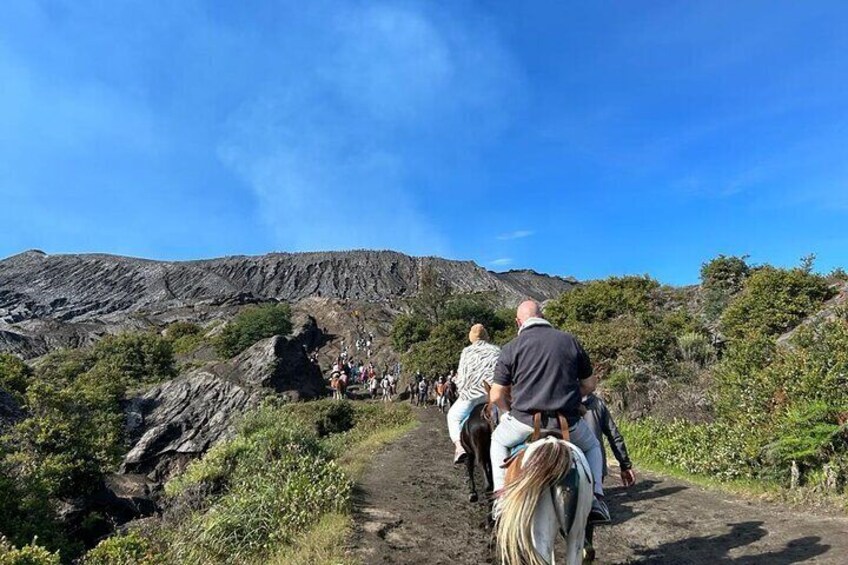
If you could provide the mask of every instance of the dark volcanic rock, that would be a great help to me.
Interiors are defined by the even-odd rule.
[[[252,257],[230,257],[203,261],[165,262],[107,255],[46,255],[40,252],[27,252],[0,261],[0,320],[10,325],[34,318],[51,318],[67,322],[90,320],[110,321],[134,312],[158,312],[200,304],[227,305],[267,300],[297,301],[307,297],[323,297],[368,301],[382,301],[411,296],[417,292],[422,269],[431,266],[459,292],[494,292],[506,303],[513,304],[528,296],[539,299],[551,298],[573,287],[572,281],[525,271],[497,274],[486,270],[471,262],[409,256],[389,251],[351,251],[347,252],[283,253]]]
[[[20,407],[13,397],[4,390],[0,389],[0,432],[2,432],[6,427],[15,423],[23,418],[24,414]]]
[[[146,474],[157,480],[163,479],[192,459],[204,453],[217,442],[230,436],[235,422],[245,411],[257,405],[266,393],[275,392],[292,400],[316,398],[324,393],[325,385],[319,369],[309,361],[304,346],[318,338],[314,319],[307,318],[292,337],[276,336],[260,341],[232,360],[213,363],[155,387],[143,395],[128,401],[127,416],[130,437],[134,438],[133,445],[123,462],[122,472]]]
[[[159,385],[142,396],[130,401],[127,413],[130,432],[141,433],[131,449],[125,457],[121,471],[127,473],[149,473],[156,479],[166,478],[174,468],[181,468],[185,463],[202,454],[217,442],[231,434],[233,421],[248,408],[256,405],[261,397],[258,390],[251,390],[238,384],[227,381],[205,370],[196,370],[184,376]]]

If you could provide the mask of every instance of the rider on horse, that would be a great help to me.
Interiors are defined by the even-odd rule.
[[[490,343],[488,333],[482,324],[476,324],[471,327],[469,334],[470,345],[464,348],[460,357],[458,370],[455,381],[458,392],[458,399],[449,410],[447,416],[447,421],[450,437],[456,446],[454,464],[462,463],[466,454],[460,442],[460,438],[462,423],[468,416],[476,405],[487,402],[487,394],[483,383],[491,384],[494,371],[501,349]]]
[[[526,441],[534,431],[534,419],[538,417],[543,427],[559,428],[560,416],[568,422],[570,441],[583,451],[591,469],[595,493],[590,520],[594,523],[605,523],[610,521],[609,512],[603,498],[602,476],[603,456],[600,443],[581,417],[581,397],[593,391],[595,386],[590,360],[574,335],[554,329],[542,316],[541,307],[534,301],[525,301],[518,307],[516,321],[519,329],[517,337],[504,346],[497,363],[489,400],[496,405],[503,415],[492,436],[491,455],[495,493],[503,490],[506,470],[501,467],[510,454],[510,449]]]

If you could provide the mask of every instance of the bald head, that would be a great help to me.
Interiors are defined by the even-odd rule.
[[[532,300],[528,300],[521,303],[518,307],[516,317],[519,324],[524,324],[529,318],[541,318],[542,314],[541,307],[538,302]]]

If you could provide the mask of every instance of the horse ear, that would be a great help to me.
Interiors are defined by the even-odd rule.
[[[484,381],[483,382],[483,386],[486,393],[488,395],[491,389],[491,385],[488,382]]]

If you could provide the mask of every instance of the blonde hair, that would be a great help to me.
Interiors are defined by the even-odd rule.
[[[483,325],[478,323],[473,325],[470,330],[469,335],[469,340],[472,344],[479,340],[489,341],[489,337],[488,333],[486,329]]]

